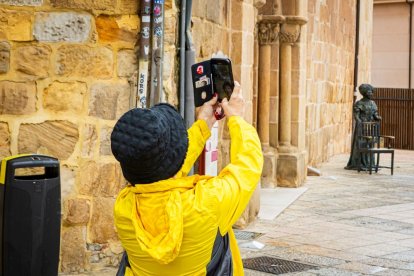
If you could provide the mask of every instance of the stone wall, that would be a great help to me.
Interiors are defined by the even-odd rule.
[[[307,46],[306,121],[306,146],[308,153],[308,164],[316,166],[322,162],[327,161],[332,155],[345,152],[350,149],[351,139],[352,110],[355,32],[356,0],[348,1],[332,0],[328,1],[308,0]],[[365,1],[361,1],[363,6]]]
[[[132,90],[129,80],[136,69],[135,45],[139,28],[137,0],[96,1],[58,0],[3,0],[0,7],[0,158],[21,153],[37,153],[51,155],[59,158],[61,164],[62,202],[62,225],[60,271],[65,272],[78,272],[98,269],[104,266],[117,266],[122,249],[117,237],[113,223],[113,206],[117,193],[126,183],[110,149],[110,134],[117,118],[129,109]],[[175,1],[166,1],[165,35],[164,88],[171,103],[177,103],[175,78],[176,40],[176,13]]]

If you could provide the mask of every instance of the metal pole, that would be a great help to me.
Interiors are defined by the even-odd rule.
[[[412,61],[412,14],[412,3],[411,1],[407,1],[410,7],[409,27],[409,70],[408,74],[409,73],[408,77],[409,83],[408,88],[409,86],[409,91],[411,91],[412,85],[411,79]]]
[[[357,0],[356,7],[356,29],[355,48],[354,68],[354,88],[353,103],[355,103],[358,91],[358,80],[359,62],[359,42],[360,38],[359,36],[360,30],[359,32],[360,26],[360,0]]]
[[[191,32],[191,20],[192,4],[192,0],[186,0],[186,21],[185,25],[186,37],[185,49],[186,47],[185,66],[185,109],[184,116],[187,127],[188,128],[194,123],[195,116],[194,93],[192,79],[191,71],[191,67],[195,62],[195,52],[192,39]]]
[[[185,110],[185,41],[186,11],[186,0],[181,0],[181,8],[180,29],[180,84],[179,105],[179,110],[182,117],[184,118]]]
[[[143,108],[147,107],[148,103],[147,99],[148,89],[147,85],[148,79],[149,50],[150,38],[151,31],[150,30],[151,9],[151,5],[149,1],[141,0],[141,9],[140,14],[141,18],[140,37],[139,65],[138,80],[138,86],[136,106]]]

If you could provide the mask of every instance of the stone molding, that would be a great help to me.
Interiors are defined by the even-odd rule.
[[[308,20],[304,17],[298,16],[288,16],[287,18],[286,16],[286,21],[281,25],[280,32],[279,36],[282,43],[287,43],[291,44],[296,43],[300,35],[301,30],[301,26],[305,24]]]
[[[273,44],[277,42],[279,38],[280,29],[280,25],[284,22],[285,18],[283,16],[277,15],[261,15],[263,16],[259,16],[258,20],[257,29],[257,34],[260,46],[261,45],[268,45]]]
[[[374,0],[374,4],[391,4],[400,3],[404,3],[408,2],[409,3],[414,1],[412,0]]]

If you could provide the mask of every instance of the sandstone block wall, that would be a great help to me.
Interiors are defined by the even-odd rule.
[[[327,160],[332,155],[349,151],[351,142],[352,114],[353,80],[354,65],[355,33],[356,0],[348,1],[332,0],[328,1],[308,0],[307,47],[306,120],[306,146],[308,153],[308,164],[315,166]]]
[[[117,266],[122,252],[113,223],[113,205],[117,194],[126,183],[121,171],[110,150],[110,134],[117,118],[130,108],[130,98],[133,91],[129,81],[136,68],[135,48],[139,24],[137,0],[106,0],[102,1],[54,0],[2,0],[0,7],[0,158],[21,153],[37,153],[58,157],[61,163],[62,203],[62,224],[60,270],[64,272],[79,272],[98,269],[105,266]],[[176,104],[175,81],[177,7],[174,1],[166,1],[166,15],[165,20],[166,32],[164,85],[170,102]]]

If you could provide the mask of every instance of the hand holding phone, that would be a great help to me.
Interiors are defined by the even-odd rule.
[[[239,83],[235,81],[235,87],[231,97],[229,100],[225,99],[222,100],[221,106],[224,112],[224,113],[227,117],[236,116],[242,116],[244,115],[245,107],[245,101],[243,97],[241,88]]]
[[[194,92],[194,96],[195,106],[198,107],[211,99],[216,92],[218,95],[218,102],[221,102],[225,98],[230,99],[234,87],[234,83],[230,58],[213,58],[212,59],[195,64],[192,67],[192,72]]]
[[[215,114],[214,113],[214,109],[216,105],[217,101],[217,95],[215,95],[211,100],[205,103],[201,106],[196,108],[196,116],[197,120],[204,120],[207,124],[210,130],[212,127],[217,119]]]

